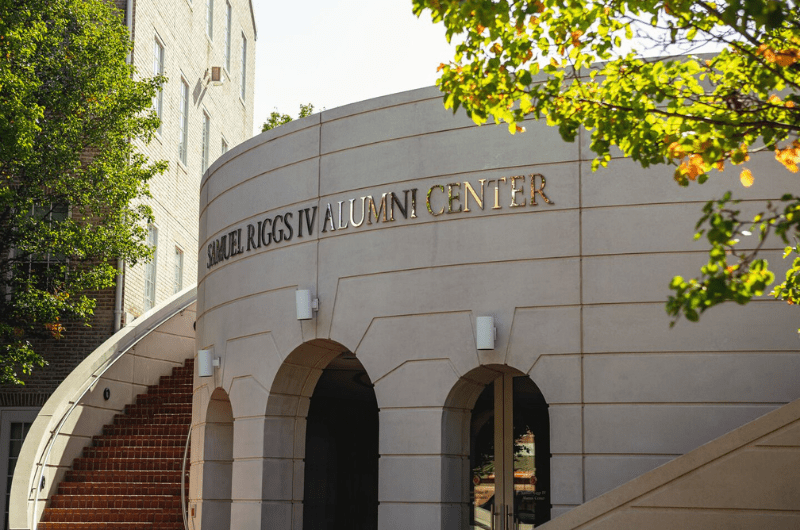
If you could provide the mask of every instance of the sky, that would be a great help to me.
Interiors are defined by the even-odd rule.
[[[313,103],[316,112],[380,96],[433,85],[438,76],[436,70],[439,64],[453,58],[453,48],[446,42],[443,24],[433,25],[428,12],[418,19],[412,13],[411,0],[297,0],[293,1],[253,0],[257,27],[255,85],[254,133],[258,133],[268,114],[277,108],[283,114],[297,116],[300,104]]]

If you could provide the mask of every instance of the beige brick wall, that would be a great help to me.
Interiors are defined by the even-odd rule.
[[[223,86],[213,86],[207,83],[207,74],[212,66],[225,66],[226,0],[213,0],[214,23],[212,39],[206,35],[206,0],[136,0],[134,6],[134,63],[141,75],[152,76],[154,68],[154,42],[157,37],[164,46],[164,73],[168,79],[163,88],[162,132],[149,144],[140,147],[149,158],[168,160],[169,169],[150,183],[152,198],[145,201],[153,208],[158,234],[156,285],[156,303],[172,295],[175,287],[175,246],[183,250],[183,287],[195,284],[197,275],[197,246],[199,189],[202,175],[202,142],[203,112],[210,117],[209,165],[220,155],[223,137],[230,148],[252,136],[255,53],[255,35],[249,0],[228,0],[232,8],[230,70],[225,69]],[[126,267],[124,309],[129,319],[144,312],[144,264]],[[181,80],[189,85],[189,127],[186,164],[179,162]],[[241,52],[243,35],[247,40],[246,91],[244,100],[240,97],[241,83]]]

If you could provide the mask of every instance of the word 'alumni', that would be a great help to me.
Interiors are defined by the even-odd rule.
[[[428,214],[434,217],[442,215],[471,212],[474,207],[484,210],[488,205],[493,210],[502,209],[501,184],[509,184],[510,208],[538,206],[537,195],[547,204],[554,205],[544,192],[546,180],[542,174],[537,173],[526,176],[520,175],[495,179],[479,179],[476,185],[466,181],[443,185],[435,184],[427,190],[425,204]],[[318,207],[314,206],[293,212],[286,212],[246,225],[244,235],[242,228],[237,228],[208,243],[208,268],[239,254],[297,238],[313,235]],[[371,195],[327,204],[321,220],[320,232],[324,233],[358,228],[365,224],[393,222],[398,219],[417,219],[418,188],[412,188],[398,193],[386,192],[377,200]],[[529,178],[530,198],[525,195],[524,185]]]

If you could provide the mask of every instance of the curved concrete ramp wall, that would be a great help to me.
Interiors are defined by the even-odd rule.
[[[651,529],[755,529],[786,530],[800,528],[800,400],[796,400],[574,509],[542,527],[547,530],[585,529],[598,530]]]
[[[9,529],[20,530],[34,528],[47,502],[73,461],[97,433],[140,394],[177,366],[182,366],[185,360],[195,355],[194,323],[197,287],[191,287],[175,295],[138,318],[110,338],[91,354],[64,380],[39,413],[29,432],[18,459],[11,490]],[[104,398],[104,388],[110,389],[109,399]],[[65,420],[65,415],[74,405],[74,409]]]

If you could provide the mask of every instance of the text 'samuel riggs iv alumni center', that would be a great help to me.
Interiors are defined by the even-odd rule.
[[[439,92],[427,88],[329,110],[276,128],[232,148],[211,165],[201,182],[197,291],[185,291],[136,320],[157,328],[125,353],[113,348],[85,368],[85,377],[118,358],[83,396],[66,423],[46,462],[42,455],[62,413],[38,421],[40,442],[26,444],[27,469],[14,478],[20,517],[30,529],[91,435],[114,421],[103,388],[157,383],[151,355],[156,343],[196,333],[196,345],[179,353],[194,359],[185,525],[192,529],[489,529],[798,528],[800,521],[800,367],[795,309],[766,299],[743,306],[724,306],[706,314],[699,325],[681,321],[671,330],[663,306],[674,274],[692,275],[708,257],[692,236],[702,203],[737,184],[733,172],[687,191],[673,184],[670,168],[644,169],[622,158],[593,174],[586,142],[567,144],[543,122],[528,122],[526,134],[509,136],[504,127],[476,127],[466,117],[443,110]],[[771,154],[750,164],[767,176],[741,192],[743,210],[794,187],[792,174],[771,170]],[[768,241],[767,257],[778,263],[783,244]],[[121,374],[139,367],[148,374],[127,382]]]

